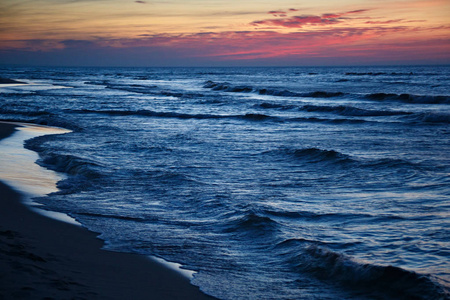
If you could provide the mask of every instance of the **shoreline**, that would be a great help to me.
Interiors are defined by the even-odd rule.
[[[113,252],[102,249],[104,242],[98,238],[96,233],[91,232],[84,228],[52,219],[34,212],[21,202],[24,196],[15,191],[0,180],[0,299],[40,299],[48,297],[58,299],[216,299],[203,293],[183,275],[151,259],[141,255]],[[15,133],[15,125],[0,123],[0,140]]]

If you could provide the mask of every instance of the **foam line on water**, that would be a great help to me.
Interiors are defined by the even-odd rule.
[[[194,275],[197,272],[186,269],[184,269],[182,265],[177,263],[167,261],[159,257],[153,256],[149,256],[150,259],[156,261],[161,264],[172,270],[173,270],[184,276],[190,280],[192,280]]]

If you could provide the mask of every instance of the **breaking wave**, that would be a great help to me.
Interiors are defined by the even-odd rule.
[[[351,106],[340,105],[338,106],[328,106],[308,105],[300,106],[275,103],[270,103],[265,102],[257,105],[257,107],[267,109],[271,109],[288,110],[297,109],[301,111],[314,112],[318,112],[333,113],[345,116],[388,116],[405,115],[409,115],[413,113],[409,112],[402,111],[380,110],[374,110],[359,108]]]
[[[146,95],[163,96],[181,98],[199,98],[205,96],[201,93],[185,92],[181,92],[164,90],[160,90],[157,85],[149,85],[129,84],[131,85],[123,84],[111,83],[108,81],[88,81],[84,84],[98,85],[105,86],[105,88],[110,89],[124,91]]]
[[[409,103],[426,104],[450,104],[450,97],[448,96],[421,95],[403,94],[381,93],[375,93],[371,94],[368,94],[364,97],[371,100],[380,101],[397,101]]]
[[[430,275],[417,273],[393,266],[381,266],[372,264],[357,262],[346,256],[335,252],[325,247],[300,239],[296,240],[291,240],[280,243],[277,246],[290,263],[292,267],[303,273],[308,273],[316,277],[321,280],[340,284],[346,287],[374,297],[386,297],[398,299],[447,299],[450,295],[448,290],[433,279]]]
[[[289,97],[296,97],[319,98],[324,98],[339,97],[345,94],[341,92],[333,92],[319,91],[304,93],[293,92],[288,90],[284,90],[264,88],[258,88],[250,86],[243,86],[233,85],[227,82],[223,83],[218,83],[211,81],[206,81],[203,87],[208,88],[214,91],[219,91],[235,93],[256,93],[262,95],[278,96]]]
[[[346,162],[350,162],[355,161],[349,156],[333,150],[325,150],[317,148],[292,149],[286,148],[279,148],[281,149],[272,150],[264,152],[263,155],[280,156],[287,156],[292,158],[304,160],[311,163],[325,162],[340,163]]]
[[[271,159],[284,160],[287,158],[291,160],[293,159],[312,164],[324,164],[354,168],[361,168],[373,170],[387,169],[388,170],[396,169],[409,170],[425,170],[427,167],[418,163],[414,163],[407,160],[390,158],[370,159],[366,159],[349,155],[333,150],[328,150],[313,147],[309,148],[298,149],[282,148],[262,152],[261,155],[273,157]]]
[[[412,114],[409,112],[400,111],[378,110],[373,110],[358,108],[350,106],[346,106],[342,105],[338,106],[323,106],[309,105],[305,105],[300,109],[309,112],[327,112],[334,113],[345,116],[386,116],[405,115]]]
[[[450,114],[442,113],[436,113],[429,112],[425,113],[421,113],[413,115],[409,118],[407,118],[413,122],[426,123],[436,123],[449,124],[450,122]]]

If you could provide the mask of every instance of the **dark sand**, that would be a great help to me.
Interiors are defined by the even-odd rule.
[[[33,212],[21,203],[21,195],[0,182],[0,299],[141,299],[214,299],[205,295],[196,287],[190,284],[188,279],[176,272],[143,256],[100,250],[104,242],[96,238],[96,234],[77,226],[47,218]],[[10,135],[15,130],[13,125],[0,123],[0,139]]]

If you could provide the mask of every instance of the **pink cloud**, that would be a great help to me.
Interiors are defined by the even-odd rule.
[[[300,28],[306,25],[326,25],[339,23],[343,20],[346,15],[362,13],[368,11],[364,9],[359,9],[361,10],[357,10],[341,13],[331,13],[323,14],[320,16],[309,15],[295,16],[287,18],[279,19],[270,19],[255,21],[250,23],[251,25],[256,26],[262,25],[269,26],[273,26],[291,28]],[[274,11],[268,13],[276,13]]]
[[[300,28],[306,25],[323,25],[328,24],[339,23],[340,21],[336,18],[325,17],[308,15],[302,16],[296,16],[288,18],[280,19],[275,19],[255,21],[250,24],[258,27],[259,25],[274,26],[292,28]]]

